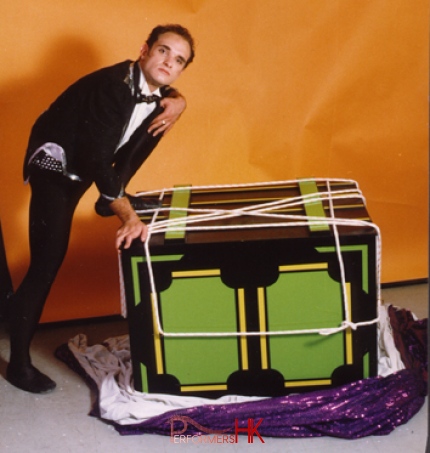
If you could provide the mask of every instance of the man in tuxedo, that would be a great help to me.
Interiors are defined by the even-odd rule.
[[[25,179],[29,181],[32,194],[30,204],[30,266],[21,284],[9,302],[9,312],[11,353],[6,378],[16,387],[34,393],[45,393],[53,390],[57,384],[32,365],[29,349],[49,291],[66,254],[73,215],[79,200],[94,182],[101,195],[95,205],[96,212],[101,216],[116,215],[121,223],[116,236],[116,246],[128,248],[134,239],[139,238],[144,241],[147,235],[147,229],[134,210],[157,208],[157,201],[149,203],[124,192],[128,182],[156,146],[163,135],[170,130],[185,108],[186,103],[182,95],[170,86],[194,59],[194,41],[187,29],[177,24],[155,27],[142,47],[138,61],[126,61],[87,75],[66,89],[37,120],[31,132],[24,167]]]

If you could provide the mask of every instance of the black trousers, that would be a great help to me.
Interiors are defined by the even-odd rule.
[[[36,330],[46,299],[67,251],[74,212],[79,201],[89,187],[91,183],[72,181],[61,174],[46,170],[42,170],[34,167],[30,175],[31,196],[29,218],[30,261],[28,270],[22,282],[11,299],[10,313],[11,362],[25,364],[30,362],[30,356],[29,352],[30,344]]]

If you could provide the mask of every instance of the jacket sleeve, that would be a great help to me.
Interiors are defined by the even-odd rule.
[[[125,186],[131,177],[156,145],[161,137],[154,138],[146,129],[152,120],[161,111],[158,107],[138,129],[140,137],[134,137],[127,149],[132,159],[125,163],[119,164],[116,152],[118,144],[127,126],[135,104],[131,97],[128,85],[120,78],[116,79],[101,77],[97,80],[90,80],[92,89],[88,89],[85,104],[81,111],[85,113],[80,121],[79,134],[82,138],[76,148],[80,154],[78,159],[81,163],[80,167],[93,179],[100,193],[112,199],[122,196]],[[176,91],[169,87],[163,87],[161,91],[163,96],[175,95]]]

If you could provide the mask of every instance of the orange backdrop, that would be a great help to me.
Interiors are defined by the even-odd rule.
[[[188,109],[175,128],[165,138],[131,184],[130,192],[173,186],[180,183],[215,184],[293,179],[307,176],[350,178],[357,180],[367,200],[370,213],[383,232],[382,282],[405,281],[427,277],[428,188],[428,2],[424,0],[222,0],[130,0],[124,3],[113,0],[78,0],[66,2],[15,0],[0,4],[0,29],[2,65],[0,76],[0,104],[1,176],[0,214],[14,285],[19,283],[28,264],[27,219],[29,188],[23,185],[21,177],[22,160],[29,132],[35,118],[67,86],[77,78],[95,69],[129,58],[135,58],[150,29],[158,23],[178,22],[190,28],[197,41],[197,57],[176,85],[188,99]],[[43,315],[45,321],[119,314],[118,265],[113,243],[118,220],[98,218],[92,209],[97,193],[91,188],[78,208],[68,256],[54,286]]]

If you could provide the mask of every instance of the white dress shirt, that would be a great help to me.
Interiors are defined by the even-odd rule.
[[[126,130],[117,146],[117,150],[127,142],[130,138],[133,133],[151,113],[152,113],[156,106],[155,102],[149,104],[144,102],[141,102],[136,104],[132,114]],[[139,86],[143,95],[157,95],[161,97],[160,89],[158,89],[151,93],[143,73],[140,69],[140,77]]]

